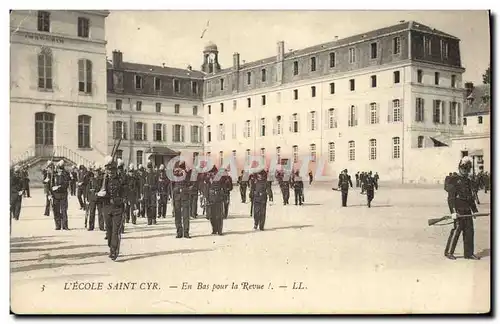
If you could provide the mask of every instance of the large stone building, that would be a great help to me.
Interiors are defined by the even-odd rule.
[[[107,151],[107,139],[101,131],[106,128],[106,56],[105,21],[109,11],[59,11],[13,10],[10,15],[10,79],[10,99],[11,161],[15,163],[21,161],[37,164],[50,157],[64,158],[72,162],[86,164],[95,160],[102,160]]]
[[[278,42],[275,56],[242,64],[239,53],[234,53],[232,67],[220,69],[217,46],[207,47],[205,59],[212,67],[204,64],[205,80],[204,104],[206,136],[205,150],[217,161],[228,156],[235,156],[241,168],[249,155],[265,155],[268,160],[275,158],[299,161],[301,156],[311,156],[311,170],[319,160],[325,163],[323,174],[335,176],[345,167],[352,173],[365,170],[378,171],[383,180],[411,182],[424,177],[431,179],[441,178],[440,174],[422,175],[421,168],[414,168],[413,164],[424,164],[428,167],[430,162],[420,158],[431,154],[422,154],[426,149],[447,146],[444,139],[463,132],[462,122],[464,95],[462,87],[462,68],[458,38],[416,22],[403,22],[396,25],[298,50],[287,51],[284,42]]]

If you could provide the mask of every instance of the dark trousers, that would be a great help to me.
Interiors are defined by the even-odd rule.
[[[123,225],[123,209],[121,205],[117,206],[111,204],[107,204],[103,206],[104,217],[106,226],[106,237],[108,242],[108,246],[111,254],[115,254],[117,256],[119,253],[120,244]]]
[[[140,217],[145,218],[146,216],[146,204],[144,198],[142,198],[144,199],[139,202],[139,211]]]
[[[46,198],[45,207],[44,215],[46,216],[50,216],[50,211],[51,203],[49,199],[49,195],[45,194]]]
[[[156,196],[155,194],[151,194],[150,196],[144,198],[144,203],[145,203],[144,207],[146,212],[147,217],[148,225],[156,224],[157,207],[156,202]]]
[[[254,208],[253,212],[254,220],[254,228],[259,227],[260,230],[264,230],[264,228],[266,217],[266,201],[255,201],[253,202]]]
[[[445,255],[454,253],[460,235],[463,232],[464,257],[469,257],[473,255],[474,251],[474,228],[473,221],[472,217],[465,217],[463,218],[459,218],[454,221],[454,226],[450,233],[445,250]],[[471,215],[470,211],[462,211],[462,213],[459,212],[460,215]]]
[[[366,193],[367,197],[367,203],[368,207],[371,207],[371,202],[374,198],[374,188],[369,188],[371,189],[367,189]]]
[[[167,203],[168,199],[167,195],[160,195],[160,199],[158,202],[158,217],[166,218],[167,208]]]
[[[287,186],[285,187],[281,187],[281,190],[283,199],[283,203],[285,204],[289,204],[290,190],[291,189]]]
[[[23,191],[23,193],[26,198],[26,195],[29,199],[31,197],[30,194],[30,182],[27,178],[25,181],[24,193]]]
[[[11,198],[11,204],[10,209],[11,217],[12,217],[17,220],[19,220],[20,213],[22,204],[22,196],[18,195],[18,193],[16,193],[14,197]]]
[[[246,203],[246,197],[247,187],[245,186],[241,186],[240,184],[240,191],[241,201],[244,203]]]
[[[267,192],[268,197],[270,202],[273,202],[273,193],[272,188],[270,188],[266,190]]]
[[[224,214],[223,206],[223,202],[219,202],[217,203],[213,203],[209,205],[207,210],[207,214],[209,217],[211,223],[212,229],[212,234],[222,234],[223,226],[223,212]]]
[[[189,198],[184,200],[174,200],[174,207],[175,223],[177,231],[178,236],[189,236],[190,217],[189,213],[190,209],[190,202]]]
[[[97,209],[98,223],[99,229],[103,231],[104,229],[104,221],[103,206],[102,202],[95,200],[93,200],[89,202],[89,209],[88,230],[94,230],[95,225],[95,221],[96,211]]]
[[[304,200],[303,199],[303,192],[301,188],[297,188],[299,189],[294,189],[295,203],[296,206],[297,204],[302,205]]]
[[[56,229],[56,230],[60,230],[61,228],[67,230],[68,228],[68,217],[67,213],[68,207],[68,199],[69,198],[65,197],[60,199],[56,198],[53,199],[53,206],[54,218]]]
[[[230,198],[229,194],[225,194],[227,195],[224,200],[223,203],[223,216],[226,220],[228,216],[229,207],[230,203]]]
[[[343,190],[341,191],[342,197],[342,206],[345,207],[347,206],[348,191],[347,190]]]
[[[84,193],[85,189],[83,185],[81,186],[79,186],[77,190],[77,196],[80,206],[80,208],[85,208]]]
[[[131,219],[133,224],[136,224],[137,218],[137,214],[133,212],[140,210],[139,209],[139,205],[137,199],[128,197],[125,207],[126,222],[128,223]]]
[[[71,180],[70,183],[70,192],[71,196],[75,196],[76,194],[76,182],[75,180]]]
[[[356,179],[356,187],[359,187],[360,186],[360,182],[359,179]]]
[[[454,211],[453,210],[453,199],[451,195],[448,195],[447,201],[450,212],[451,215]]]
[[[253,215],[253,210],[254,212],[253,208],[254,210],[253,198],[250,197],[250,217],[254,216]]]
[[[191,203],[190,208],[190,215],[191,217],[195,217],[199,214],[197,214],[198,208],[198,195],[197,193],[190,196]]]

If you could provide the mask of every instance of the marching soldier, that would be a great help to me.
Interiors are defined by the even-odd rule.
[[[145,218],[146,214],[145,201],[144,203],[143,194],[143,186],[145,175],[146,173],[142,164],[138,164],[138,170],[137,175],[140,182],[139,199],[139,204],[140,212],[139,210],[140,217]]]
[[[210,220],[212,228],[212,235],[219,234],[217,235],[222,235],[224,212],[224,204],[225,196],[223,187],[222,178],[217,181],[217,169],[215,165],[207,175],[206,183],[207,211],[207,215]]]
[[[245,179],[245,174],[243,170],[242,169],[241,174],[238,178],[238,183],[240,190],[241,199],[242,203],[246,203],[246,194],[249,183],[248,179]]]
[[[464,256],[466,259],[479,260],[480,258],[474,254],[474,229],[472,215],[478,212],[475,202],[473,189],[473,185],[468,176],[472,168],[472,160],[468,157],[463,157],[459,163],[459,175],[453,179],[453,185],[449,187],[451,191],[452,213],[452,218],[454,221],[454,226],[450,233],[445,250],[445,255],[448,259],[455,260],[454,252],[460,235],[463,233],[464,249]],[[467,216],[458,218],[456,215]]]
[[[178,179],[172,180],[172,189],[174,213],[177,232],[176,238],[191,238],[189,234],[190,217],[189,213],[190,207],[190,197],[191,183],[187,176],[185,163],[182,160],[173,171],[174,176]]]
[[[370,209],[371,207],[371,201],[372,201],[374,197],[375,183],[376,183],[374,178],[372,176],[372,172],[370,171],[365,179],[365,187],[367,198],[367,205]]]
[[[267,192],[267,174],[264,169],[255,175],[255,180],[251,182],[251,192],[253,197],[252,200],[254,207],[253,206],[254,224],[254,228],[256,231],[257,227],[263,232],[266,218]]]
[[[111,156],[107,156],[105,160],[105,169],[106,169],[101,189],[97,195],[103,199],[103,205],[106,228],[106,236],[110,250],[109,256],[113,261],[116,260],[119,254],[121,237],[123,224],[123,199],[126,190],[125,185],[122,181],[124,179],[117,174],[117,165],[113,160]]]
[[[347,207],[347,202],[349,186],[352,188],[353,187],[351,179],[347,172],[347,169],[344,169],[340,175],[339,177],[338,184],[338,189],[341,191],[342,195],[342,207]],[[365,177],[364,172],[360,176],[362,180],[361,184],[363,188],[362,190],[364,190]]]
[[[292,183],[294,190],[295,201],[295,205],[303,205],[303,200],[304,202],[303,195],[303,190],[304,186],[302,178],[299,174],[299,171],[296,171],[293,178],[292,179]]]
[[[139,206],[138,197],[140,190],[140,181],[137,174],[134,170],[134,165],[130,163],[129,167],[128,172],[126,179],[126,210],[125,212],[126,222],[129,223],[131,217],[132,224],[136,224],[138,213],[139,215]]]
[[[10,208],[11,218],[14,218],[15,220],[19,220],[20,213],[22,204],[23,186],[23,181],[21,173],[20,167],[16,165],[11,172],[10,183]]]
[[[87,186],[87,171],[85,167],[86,166],[80,165],[79,166],[77,174],[77,195],[81,210],[85,210],[86,205],[84,200],[85,188],[86,184]]]
[[[98,168],[93,166],[89,169],[87,188],[87,192],[88,210],[86,210],[86,217],[88,217],[88,225],[87,223],[87,218],[85,224],[89,231],[93,231],[95,227],[95,223],[96,209],[98,214],[98,225],[100,230],[104,230],[104,222],[102,214],[102,206],[97,195],[102,185],[102,180],[97,173],[99,173]]]
[[[290,191],[291,183],[290,185],[290,180],[287,176],[285,179],[285,175],[284,171],[279,171],[278,176],[279,185],[282,193],[283,203],[283,205],[288,205],[289,203]]]
[[[254,190],[252,189],[255,185],[256,178],[256,174],[252,173],[254,174],[250,174],[248,178],[248,185],[250,188],[249,196],[250,202],[250,217],[253,217],[253,213],[254,203],[253,205]]]
[[[142,196],[141,196],[146,212],[147,217],[148,225],[156,225],[157,223],[156,217],[157,211],[156,212],[157,196],[157,192],[158,178],[153,168],[151,160],[147,165],[147,169],[144,175],[142,187]]]
[[[50,192],[51,196],[54,215],[56,230],[69,230],[68,223],[68,217],[67,213],[68,207],[68,197],[69,177],[66,173],[64,169],[64,161],[60,160],[56,166],[56,172],[50,180]]]
[[[366,173],[363,171],[362,173],[361,171],[360,178],[361,194],[364,194],[365,192],[365,187],[364,185],[366,177]]]
[[[360,187],[360,175],[359,170],[355,175],[356,188]]]
[[[188,171],[188,176],[191,183],[192,189],[190,193],[190,199],[191,203],[190,206],[190,217],[195,218],[197,218],[198,214],[197,215],[198,207],[198,201],[199,197],[198,196],[200,183],[198,181],[198,177],[197,175],[195,179],[192,178],[193,174],[193,169],[192,169]]]
[[[378,172],[375,172],[375,174],[373,178],[374,180],[375,189],[378,190],[379,177]]]
[[[230,200],[231,192],[233,189],[233,181],[227,170],[224,170],[223,174],[220,179],[221,187],[222,187],[223,201],[223,213],[224,219],[227,219],[230,204]]]
[[[159,198],[158,205],[158,218],[163,217],[161,218],[166,218],[167,209],[167,205],[171,195],[170,190],[171,186],[170,185],[170,181],[167,176],[164,165],[162,164],[159,169],[161,171],[159,172],[158,191]]]

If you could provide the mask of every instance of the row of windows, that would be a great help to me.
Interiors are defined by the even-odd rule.
[[[37,27],[38,31],[46,32],[50,32],[51,20],[50,13],[46,11],[38,11],[37,16]],[[88,18],[78,17],[77,20],[77,33],[78,37],[88,38],[90,29],[90,22]]]
[[[123,108],[123,101],[120,99],[116,99],[115,104],[115,109],[121,111]],[[142,111],[142,101],[136,101],[135,106],[135,111]],[[156,113],[161,113],[162,111],[162,103],[156,103],[155,105],[155,109]],[[198,115],[198,107],[199,106],[196,105],[192,106],[192,113],[193,117]],[[180,104],[175,104],[174,107],[174,113],[176,114],[180,114]]]
[[[134,77],[134,85],[136,90],[143,90],[144,88],[144,76],[136,74]],[[164,89],[164,85],[161,78],[159,77],[154,77],[154,90],[157,91],[161,91]],[[176,79],[175,78],[172,82],[174,93],[180,93],[181,91],[181,84],[180,80]],[[199,93],[198,82],[196,81],[191,81],[191,93],[195,95]]]
[[[478,116],[477,119],[477,123],[479,124],[483,124],[483,116]],[[463,125],[467,125],[467,117],[464,117],[463,120]]]
[[[35,145],[53,145],[55,116],[54,114],[46,113],[37,113],[35,116]],[[87,115],[79,115],[77,119],[77,126],[78,148],[91,148],[91,117]]]
[[[128,137],[128,127],[127,122],[119,121],[113,121],[112,127],[113,131],[113,139],[121,138],[127,141]],[[152,140],[156,142],[167,142],[167,125],[160,123],[153,123],[152,136],[153,134]],[[139,141],[148,141],[148,124],[143,122],[135,122],[133,130],[134,130],[133,139]],[[172,126],[172,142],[177,143],[185,143],[185,125],[176,124]],[[196,126],[190,125],[190,139],[191,143],[201,143],[201,130],[200,126]]]
[[[391,155],[393,159],[399,159],[401,156],[401,142],[400,137],[393,137],[391,140],[392,150]],[[376,160],[378,156],[377,151],[377,139],[370,139],[368,142],[368,153],[369,160]],[[348,142],[348,149],[347,156],[349,161],[356,161],[356,142],[352,140]],[[335,162],[336,156],[336,151],[335,142],[330,142],[328,145],[328,162]],[[316,162],[317,155],[316,144],[309,144],[309,157],[312,162]],[[293,163],[299,162],[299,149],[298,145],[292,145],[292,159]],[[275,153],[276,159],[279,164],[282,160],[281,147],[277,146]],[[247,149],[245,152],[245,160],[247,164],[251,157],[251,150]],[[219,160],[220,164],[224,164],[224,152],[219,150]],[[260,152],[261,157],[265,159],[266,157],[266,149],[261,147]],[[232,157],[236,158],[237,151],[232,149]],[[207,156],[211,156],[211,152],[207,152]]]

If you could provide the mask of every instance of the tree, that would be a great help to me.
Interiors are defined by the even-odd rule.
[[[482,76],[483,80],[483,84],[490,84],[491,77],[491,73],[490,66],[488,66],[487,70],[485,72]]]

